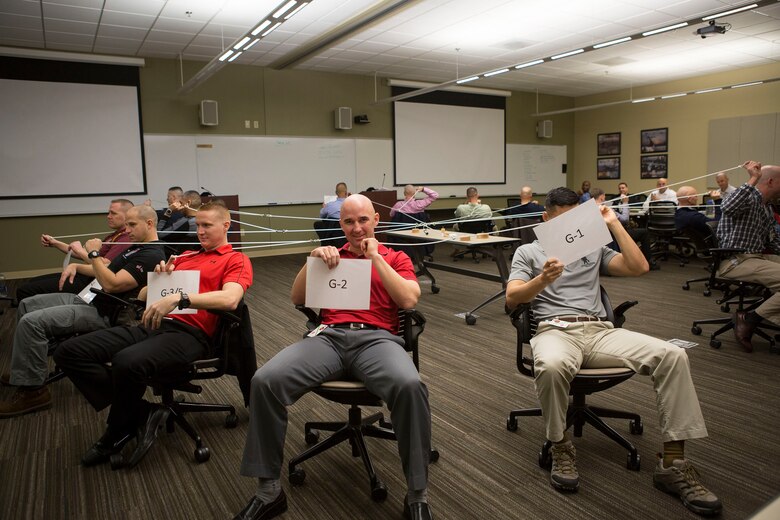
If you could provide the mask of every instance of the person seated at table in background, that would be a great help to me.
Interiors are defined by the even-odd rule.
[[[467,202],[457,206],[454,213],[456,218],[460,220],[483,220],[492,218],[492,211],[489,205],[480,203],[478,189],[472,186],[466,189],[466,194]],[[453,227],[456,231],[460,229],[456,222]]]
[[[579,202],[582,203],[586,202],[592,198],[592,194],[590,193],[591,185],[590,181],[586,180],[581,183],[581,189],[578,193],[579,197]]]
[[[763,166],[757,161],[748,161],[742,165],[750,174],[749,180],[722,202],[722,216],[716,231],[719,247],[744,249],[744,253],[736,254],[724,259],[719,266],[718,275],[725,278],[757,283],[767,287],[773,294],[754,310],[736,311],[734,333],[736,340],[746,352],[753,352],[752,335],[758,324],[764,319],[780,326],[780,238],[775,230],[775,222],[768,204],[780,196],[780,166]]]
[[[200,249],[157,263],[154,272],[200,271],[198,294],[172,293],[146,306],[140,325],[114,327],[75,337],[63,342],[54,353],[54,360],[94,408],[99,411],[110,406],[105,433],[83,456],[81,463],[85,467],[105,463],[133,438],[137,437],[136,447],[128,462],[129,466],[141,459],[152,445],[159,429],[168,416],[168,410],[161,405],[149,403],[143,399],[149,379],[160,373],[178,369],[206,356],[211,350],[210,342],[217,330],[219,317],[208,310],[234,311],[253,281],[252,263],[246,255],[232,249],[227,233],[230,226],[230,211],[219,201],[211,201],[201,206],[196,216]],[[177,309],[198,309],[195,314],[169,314]],[[143,290],[138,298],[146,301],[148,291]]]
[[[338,230],[338,221],[340,217],[340,210],[342,205],[348,194],[348,189],[346,183],[340,181],[335,188],[336,199],[323,204],[320,213],[320,220],[313,223],[314,229],[321,241],[328,240],[333,238],[333,229]]]
[[[538,204],[537,201],[533,200],[533,189],[529,186],[523,186],[520,191],[520,203],[519,205],[508,208],[502,212],[503,215],[509,217],[518,216],[522,216],[530,214],[534,217],[539,216],[544,211],[544,207]]]
[[[646,228],[629,227],[629,210],[626,202],[624,211],[618,211],[615,206],[611,206],[617,217],[619,222],[623,225],[631,238],[639,245],[643,255],[648,262],[650,270],[658,270],[661,268],[652,256],[652,245],[650,236]],[[599,188],[592,188],[591,192],[595,201],[599,204],[606,205],[606,196],[603,190]],[[614,240],[607,246],[614,250],[620,252],[619,244]],[[621,183],[625,188],[625,199],[627,202],[628,194],[627,185]],[[623,198],[621,187],[621,201]]]
[[[33,296],[21,301],[17,312],[18,320],[14,336],[9,377],[7,383],[18,387],[11,400],[0,402],[0,418],[16,416],[51,407],[51,394],[45,383],[48,372],[48,355],[51,343],[60,338],[78,333],[85,333],[110,327],[110,316],[116,312],[116,303],[109,297],[97,294],[90,304],[78,295],[67,293],[52,293]],[[89,264],[70,264],[61,275],[62,281],[73,279],[77,272],[97,280],[104,291],[125,298],[136,297],[140,288],[146,286],[147,276],[165,256],[162,246],[157,244],[156,213],[149,207],[143,205],[129,209],[126,219],[130,240],[139,243],[130,247],[107,266],[98,254],[103,242],[97,237],[87,241],[85,247],[88,251]]]
[[[102,239],[102,245],[98,252],[106,265],[123,253],[130,245],[129,233],[125,225],[127,211],[134,206],[130,200],[124,199],[115,199],[110,202],[107,217],[107,224],[114,231]],[[61,273],[50,274],[34,277],[18,287],[16,293],[16,301],[20,302],[24,299],[34,295],[61,292],[79,294],[94,278],[79,274],[73,280],[68,279],[60,288],[60,281]],[[53,247],[66,254],[71,251],[72,258],[88,263],[87,252],[79,241],[74,241],[68,244],[60,241],[44,233],[41,237],[41,246],[46,247]]]
[[[620,221],[625,227],[629,226],[630,209],[629,200],[630,195],[627,183],[623,182],[618,183],[619,195],[619,199],[610,201],[610,205]]]
[[[180,203],[183,196],[183,189],[179,186],[173,186],[168,189],[166,199],[168,208],[155,210],[157,214],[157,227],[158,231],[166,230],[180,219],[184,217],[183,214],[174,207],[174,203]],[[151,199],[148,199],[143,203],[148,206],[153,207]]]
[[[719,172],[715,177],[719,189],[709,191],[709,194],[715,206],[715,219],[720,220],[722,214],[720,206],[725,199],[736,191],[736,187],[730,184],[729,178],[725,172]]]
[[[158,233],[160,240],[171,243],[177,243],[176,248],[182,251],[188,249],[195,249],[197,245],[191,244],[177,244],[181,242],[197,241],[197,228],[196,219],[197,211],[203,203],[200,194],[194,190],[189,190],[183,193],[182,199],[172,203],[171,207],[184,218],[179,219],[163,231]]]
[[[390,211],[391,219],[396,213],[415,214],[425,211],[425,208],[438,198],[438,193],[426,187],[416,187],[408,183],[404,188],[403,196],[404,200],[396,202]],[[415,197],[417,193],[423,193],[427,196],[419,199]]]
[[[577,491],[579,484],[575,448],[566,431],[570,383],[581,367],[626,367],[640,374],[652,376],[663,442],[663,455],[659,454],[652,480],[656,488],[679,497],[687,508],[699,514],[718,514],[722,508],[721,501],[700,483],[696,471],[684,454],[684,440],[707,437],[707,432],[691,376],[688,358],[684,349],[662,340],[614,326],[608,321],[600,297],[599,274],[615,276],[639,276],[648,271],[648,264],[639,249],[609,207],[601,205],[601,217],[619,245],[621,253],[603,247],[565,266],[556,258],[548,256],[537,241],[519,246],[515,253],[506,292],[507,307],[514,308],[521,304],[530,304],[539,326],[531,341],[533,354],[536,392],[541,405],[552,456],[551,484],[560,491]],[[555,218],[578,206],[579,197],[573,190],[563,187],[549,191],[545,204],[545,221]]]
[[[715,222],[716,218],[709,218],[699,210],[697,190],[691,186],[682,186],[677,190],[678,206],[675,212],[675,226],[677,230],[682,232],[691,231],[698,236],[692,238],[705,239],[713,234],[713,229],[707,222]]]
[[[678,202],[676,192],[667,186],[668,183],[666,178],[659,178],[657,181],[657,189],[652,191],[648,196],[643,205],[643,209],[646,213],[649,209],[650,202],[661,201],[671,201],[675,203],[675,206]]]
[[[364,259],[371,263],[370,308],[366,310],[321,309],[322,324],[327,327],[285,348],[259,368],[251,381],[250,420],[241,469],[241,475],[258,479],[258,488],[244,509],[233,520],[266,520],[277,516],[287,510],[286,496],[280,482],[287,425],[287,408],[309,391],[323,382],[336,378],[353,377],[365,383],[367,389],[382,399],[389,407],[408,488],[404,506],[404,516],[413,520],[429,520],[433,517],[426,499],[431,435],[431,420],[428,392],[411,358],[402,346],[403,340],[397,336],[398,309],[413,309],[421,294],[411,259],[404,253],[395,251],[379,243],[373,235],[380,218],[369,199],[362,195],[352,195],[343,203],[340,224],[349,241],[340,250],[330,245],[314,249],[309,256],[321,259],[331,270],[343,259]],[[293,304],[305,304],[307,269],[305,263],[293,282],[291,298]]]

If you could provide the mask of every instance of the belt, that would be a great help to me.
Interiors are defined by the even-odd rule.
[[[330,327],[335,328],[355,330],[362,330],[366,329],[371,330],[377,330],[380,328],[374,325],[362,323],[349,322],[347,323],[343,323],[329,324]]]
[[[569,322],[593,322],[608,321],[606,317],[602,317],[590,316],[582,315],[584,316],[560,316],[552,318],[562,321]]]

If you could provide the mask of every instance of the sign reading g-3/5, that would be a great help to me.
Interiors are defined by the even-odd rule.
[[[369,309],[370,303],[371,261],[366,259],[340,259],[338,265],[330,270],[320,257],[307,257],[307,271],[305,303],[307,307],[318,308],[354,310],[362,310]]]
[[[185,270],[182,271],[165,272],[161,273],[149,272],[147,275],[147,307],[153,303],[163,298],[172,294],[178,294],[183,292],[189,295],[197,294],[199,290],[199,284],[200,272],[196,270],[189,271]],[[191,309],[191,308],[180,310],[178,308],[173,310],[170,314],[193,314],[197,313],[197,309]]]

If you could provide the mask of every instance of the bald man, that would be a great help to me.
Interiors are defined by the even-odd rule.
[[[691,186],[683,186],[677,190],[678,208],[675,212],[675,226],[678,231],[691,230],[703,239],[712,235],[712,229],[706,222],[715,221],[715,218],[709,218],[699,211],[699,204],[697,190]]]
[[[302,340],[282,350],[255,373],[251,383],[250,422],[241,469],[241,475],[258,478],[258,488],[245,508],[233,519],[244,520],[266,520],[277,516],[287,509],[286,497],[280,483],[287,423],[287,408],[310,390],[325,381],[338,378],[352,377],[365,383],[367,389],[382,399],[389,408],[408,487],[404,508],[405,517],[415,520],[432,519],[427,500],[427,478],[430,449],[431,421],[427,387],[421,380],[412,360],[402,346],[403,339],[396,335],[398,309],[412,309],[421,294],[411,261],[405,253],[394,251],[380,244],[374,237],[374,230],[380,219],[370,200],[362,195],[351,195],[341,206],[340,223],[348,241],[340,250],[330,245],[314,249],[310,256],[320,260],[331,270],[343,259],[363,259],[371,263],[370,309],[366,310],[321,309],[323,330],[316,329]],[[290,296],[295,305],[305,303],[307,271],[305,264],[294,280]]]
[[[523,186],[520,191],[520,204],[516,206],[509,208],[503,213],[507,216],[520,216],[530,214],[541,218],[541,215],[544,210],[544,207],[540,205],[533,200],[533,189],[529,186]]]
[[[646,213],[649,209],[650,202],[663,201],[673,201],[676,205],[678,202],[676,192],[670,188],[667,187],[668,182],[666,178],[659,178],[657,181],[657,189],[651,192],[643,204],[643,208]]]
[[[780,239],[775,229],[775,223],[769,202],[780,197],[780,166],[766,165],[753,161],[747,161],[743,165],[750,175],[749,179],[724,200],[721,207],[722,215],[717,231],[718,246],[722,248],[741,248],[745,253],[736,254],[722,261],[718,273],[720,277],[759,283],[770,289],[773,295],[753,311],[736,311],[734,333],[737,341],[746,352],[752,352],[753,347],[751,339],[756,326],[764,319],[780,326],[780,255]],[[768,249],[773,254],[764,254]]]
[[[711,190],[708,194],[714,199],[724,199],[735,192],[737,188],[730,184],[729,178],[725,172],[721,172],[715,176],[716,182],[719,188],[718,190]]]
[[[409,184],[404,187],[404,200],[396,202],[389,212],[391,218],[397,213],[414,214],[423,212],[432,202],[438,198],[438,193],[426,187],[416,187],[413,185]],[[426,195],[422,198],[416,198],[417,192]]]

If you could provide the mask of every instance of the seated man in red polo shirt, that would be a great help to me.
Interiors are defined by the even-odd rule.
[[[405,253],[394,251],[380,244],[374,237],[374,229],[380,220],[370,200],[362,195],[351,195],[341,206],[340,223],[348,241],[341,249],[325,246],[314,249],[310,256],[320,258],[332,269],[342,259],[364,259],[371,262],[370,306],[368,310],[345,310],[321,309],[322,322],[327,328],[284,349],[259,369],[251,380],[250,422],[241,469],[242,475],[259,479],[258,489],[248,504],[235,518],[243,520],[266,520],[277,516],[287,509],[286,495],[279,485],[287,420],[287,407],[323,381],[350,376],[363,382],[368,390],[382,399],[389,407],[408,488],[404,509],[404,517],[416,520],[432,519],[427,500],[427,472],[430,450],[431,420],[427,389],[403,346],[403,339],[397,336],[398,308],[409,309],[416,305],[420,292],[411,260]],[[305,264],[294,280],[291,296],[293,304],[304,304],[307,273]]]
[[[131,460],[139,460],[151,445],[158,429],[167,416],[166,410],[143,400],[147,379],[159,372],[185,365],[206,356],[210,348],[210,339],[216,331],[218,316],[206,310],[235,310],[252,282],[252,267],[247,255],[233,250],[226,237],[230,223],[230,213],[224,205],[213,202],[202,205],[196,216],[198,236],[202,249],[185,253],[159,265],[154,271],[200,270],[199,294],[176,293],[164,297],[148,307],[144,312],[141,325],[132,327],[116,327],[73,338],[61,344],[56,352],[55,361],[98,412],[111,405],[106,432],[82,458],[82,465],[89,466],[105,462],[132,438],[139,434],[138,443]],[[177,307],[198,309],[197,313],[167,315]],[[138,296],[145,299],[146,289]]]

